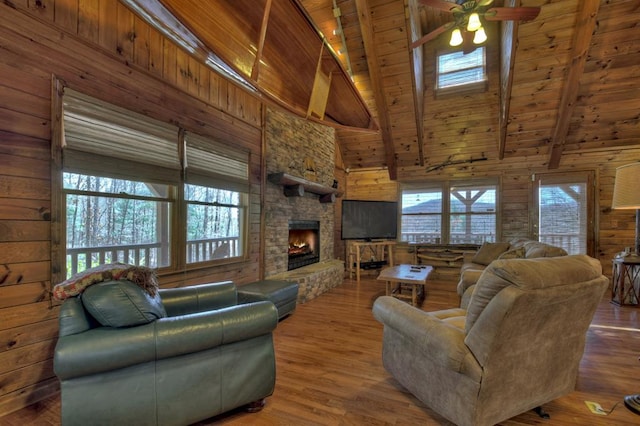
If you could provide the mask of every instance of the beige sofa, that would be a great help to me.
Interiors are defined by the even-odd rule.
[[[599,261],[583,254],[564,257],[496,260],[487,267],[477,283],[467,310],[459,308],[433,312],[424,312],[392,297],[382,295],[374,302],[373,316],[384,325],[382,359],[385,369],[405,388],[431,409],[460,426],[474,426],[493,425],[569,393],[574,390],[589,325],[608,284]]]
[[[522,258],[529,259],[545,257],[551,257],[566,256],[567,252],[562,248],[537,241],[523,238],[514,239],[509,242],[484,243],[477,252],[465,253],[459,281],[457,287],[457,292],[461,299],[461,307],[466,309],[473,289],[473,285],[477,282],[485,268],[493,261],[499,259],[509,259]]]

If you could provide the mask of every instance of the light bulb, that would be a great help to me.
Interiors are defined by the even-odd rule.
[[[486,41],[487,40],[487,36],[485,32],[483,27],[480,27],[475,33],[473,41],[474,44],[480,44]]]
[[[455,28],[451,34],[451,38],[449,44],[454,47],[462,44],[463,40],[460,29],[459,28]]]
[[[471,32],[474,32],[478,30],[482,25],[480,21],[478,13],[472,13],[469,17],[468,21],[467,30]]]

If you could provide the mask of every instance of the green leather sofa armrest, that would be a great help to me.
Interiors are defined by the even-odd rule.
[[[230,281],[223,281],[214,283],[204,284],[194,286],[164,289],[160,289],[159,292],[162,302],[169,317],[193,313],[213,310],[231,306],[237,305],[237,290],[235,284]]]
[[[472,377],[480,377],[481,371],[477,362],[464,342],[465,335],[463,330],[421,310],[415,308],[404,302],[389,296],[381,296],[375,302],[373,308],[373,315],[380,322],[406,337],[408,341],[420,348],[424,355],[435,362],[450,370],[470,375]]]
[[[210,349],[222,345],[270,333],[277,325],[277,311],[272,302],[257,302],[213,311],[163,318],[144,325],[124,328],[98,327],[79,334],[62,337],[58,340],[54,353],[54,372],[62,380],[104,372],[178,355]]]

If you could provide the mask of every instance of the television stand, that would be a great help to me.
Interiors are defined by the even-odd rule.
[[[348,254],[349,276],[351,280],[355,271],[357,284],[360,284],[360,275],[361,269],[377,269],[385,265],[393,266],[393,248],[396,244],[396,241],[352,241],[348,242],[349,250]],[[371,267],[375,264],[375,268]]]

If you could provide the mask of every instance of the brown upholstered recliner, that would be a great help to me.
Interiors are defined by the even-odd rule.
[[[570,392],[574,389],[580,361],[583,354],[587,330],[609,281],[602,273],[599,261],[584,255],[550,258],[498,260],[489,265],[477,283],[467,309],[453,309],[427,313],[391,297],[383,296],[377,299],[373,308],[374,317],[384,324],[383,341],[383,363],[385,368],[406,388],[427,406],[458,425],[492,425],[536,407]]]

